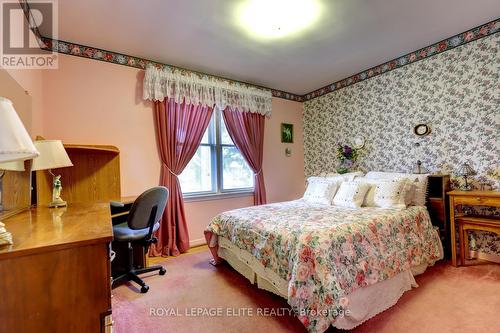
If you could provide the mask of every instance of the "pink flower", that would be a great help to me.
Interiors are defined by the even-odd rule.
[[[313,253],[312,249],[308,246],[304,246],[300,252],[300,261],[305,262],[312,261],[313,259]]]
[[[297,269],[296,277],[297,281],[305,281],[308,279],[312,272],[311,271],[311,265],[307,263],[300,263]]]
[[[465,41],[469,41],[473,39],[474,35],[473,33],[469,31],[470,32],[465,33],[464,40]]]
[[[347,297],[343,297],[339,299],[339,303],[341,307],[345,308],[347,307],[349,303],[349,299]]]
[[[320,319],[317,325],[318,329],[318,331],[322,332],[327,330],[329,326],[329,322],[328,321],[324,319]]]
[[[293,297],[297,296],[296,295],[297,290],[295,286],[293,284],[290,289],[290,295]]]
[[[356,282],[359,286],[363,285],[364,281],[365,281],[365,277],[364,273],[360,271],[361,272],[358,272],[355,278],[356,280]]]
[[[368,263],[364,260],[360,261],[358,265],[357,265],[359,269],[363,271],[367,271],[368,267]]]
[[[301,299],[308,299],[310,298],[312,294],[312,290],[308,287],[306,286],[302,286],[298,291],[298,297]]]
[[[351,233],[348,233],[346,236],[345,234],[346,242],[351,243],[353,242],[353,238]]]

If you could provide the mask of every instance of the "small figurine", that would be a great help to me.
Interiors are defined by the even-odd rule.
[[[53,177],[53,186],[52,201],[49,206],[52,207],[62,207],[67,205],[67,203],[66,202],[62,200],[61,196],[62,190],[62,183],[60,179],[62,175],[58,175]]]

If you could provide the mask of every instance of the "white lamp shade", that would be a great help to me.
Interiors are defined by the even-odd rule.
[[[5,162],[31,159],[37,156],[38,152],[35,147],[28,133],[23,125],[10,100],[2,97],[0,97],[0,162]]]
[[[40,140],[34,142],[35,147],[41,154],[33,160],[32,171],[52,169],[73,166],[73,165],[61,141],[59,140]]]
[[[18,160],[19,161],[4,162],[0,163],[0,171],[5,171],[3,170],[12,171],[23,171],[25,170],[24,165],[24,161]]]

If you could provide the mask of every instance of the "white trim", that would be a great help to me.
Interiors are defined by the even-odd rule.
[[[195,202],[204,201],[221,200],[242,197],[252,197],[254,194],[253,190],[249,191],[245,191],[218,193],[203,194],[195,195],[187,195],[183,197],[185,203],[186,202]]]

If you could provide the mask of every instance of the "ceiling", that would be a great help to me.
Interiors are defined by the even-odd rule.
[[[59,22],[58,36],[49,36],[41,31],[44,36],[104,49],[246,82],[260,85],[301,95],[364,70],[500,17],[500,8],[498,0],[321,0],[322,12],[315,25],[294,36],[277,40],[257,40],[239,27],[235,11],[238,0],[151,0],[147,1],[129,0],[58,0]]]

